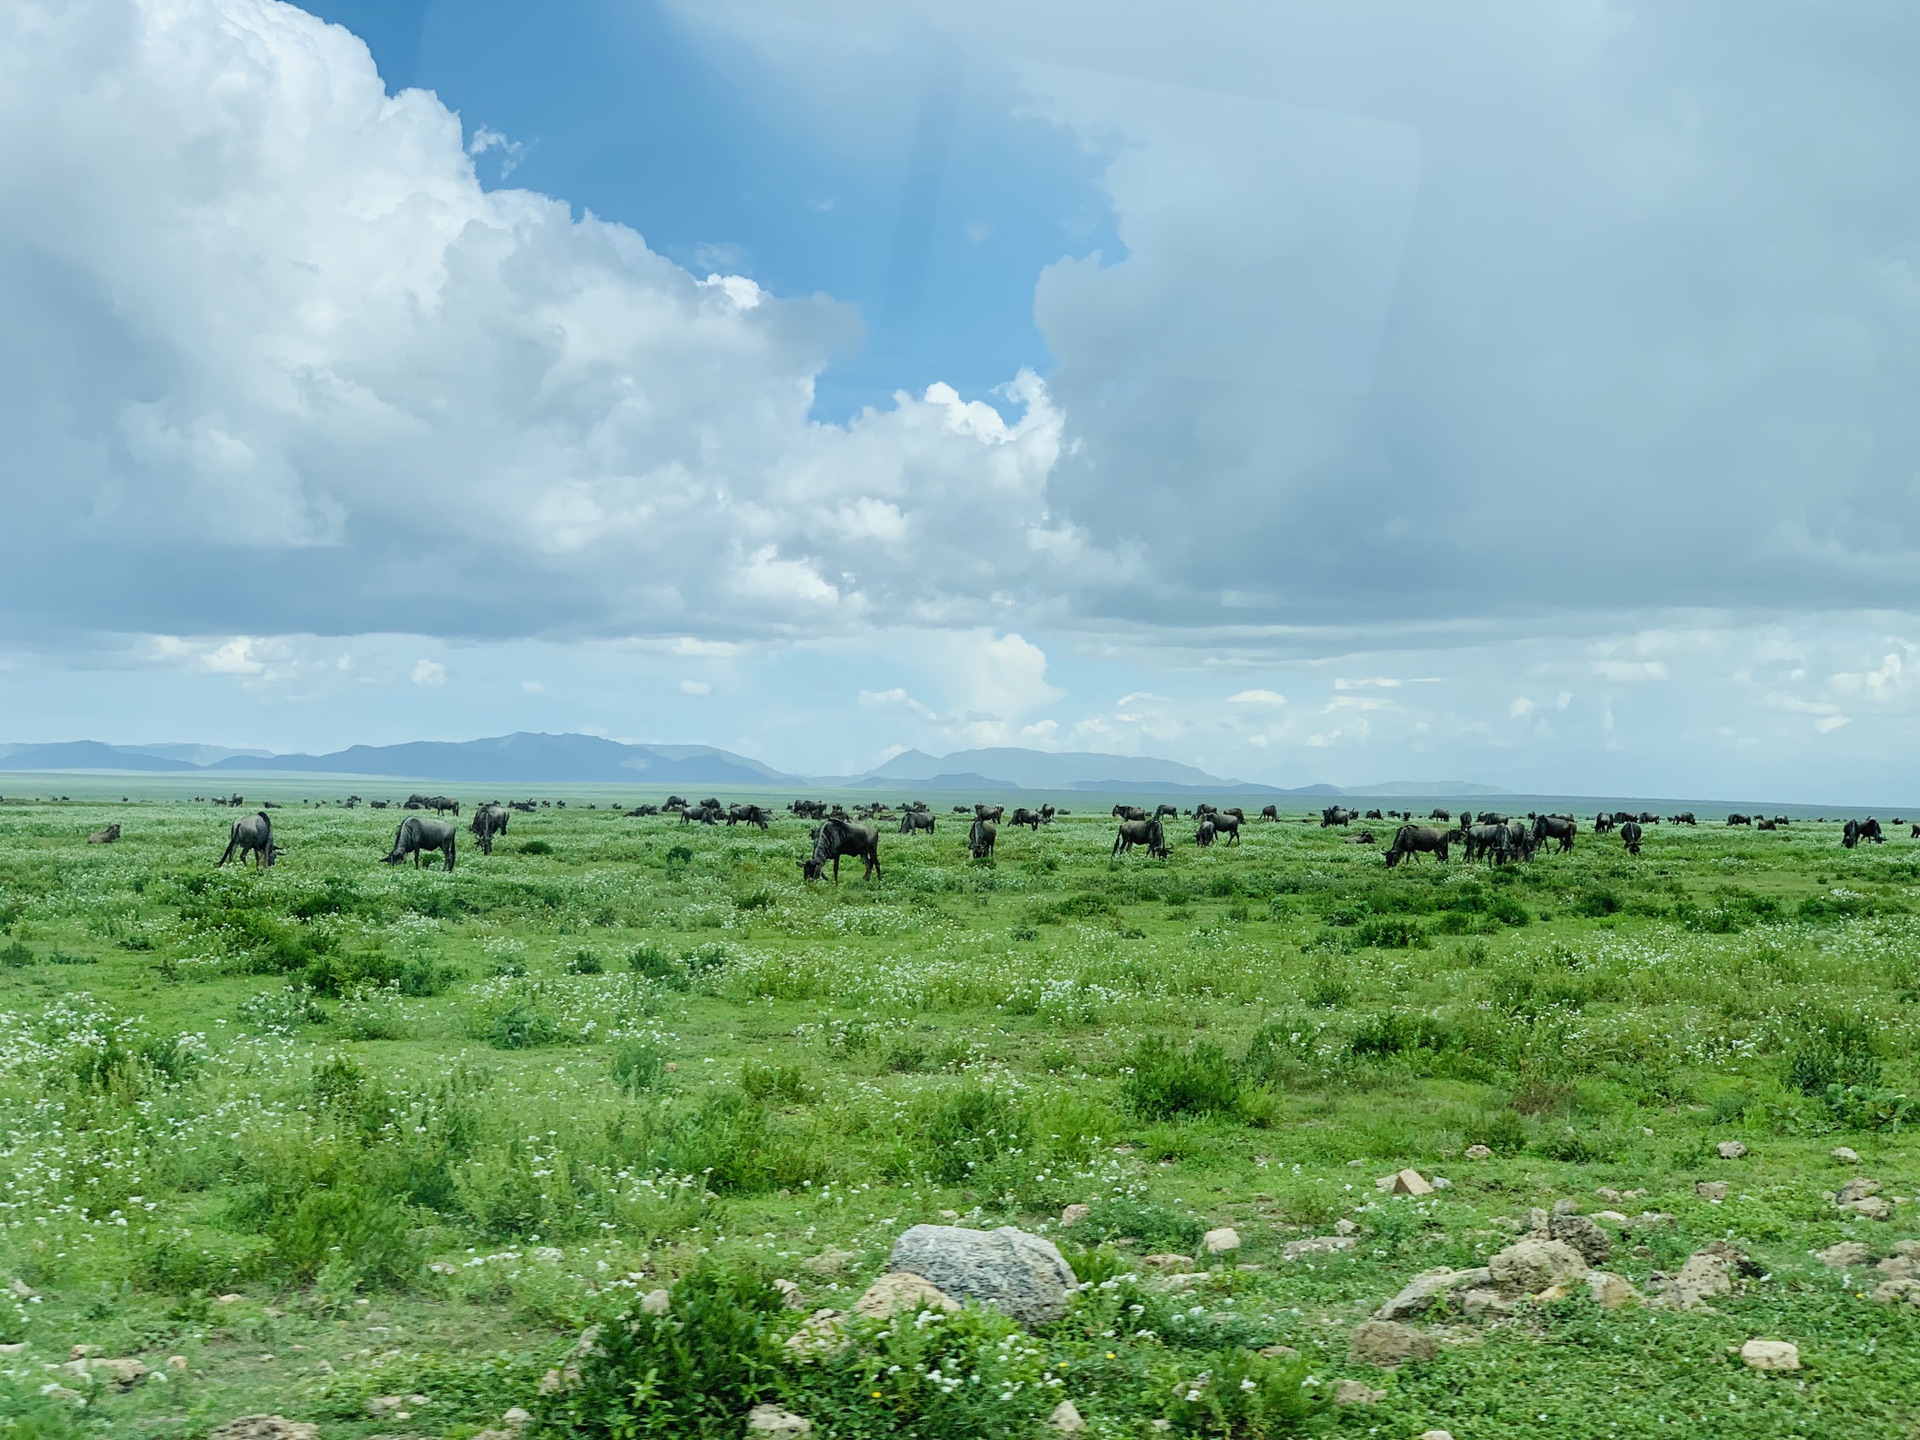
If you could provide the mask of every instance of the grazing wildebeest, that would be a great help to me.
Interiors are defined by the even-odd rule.
[[[1457,832],[1426,826],[1403,824],[1399,828],[1390,847],[1385,853],[1387,868],[1393,868],[1403,859],[1410,859],[1420,853],[1433,853],[1443,862],[1449,858],[1449,846],[1459,836]]]
[[[1636,817],[1641,825],[1657,825],[1661,823],[1660,817],[1650,812],[1643,811]]]
[[[376,799],[368,802],[371,808],[376,809],[382,809],[389,808],[390,802],[385,800],[380,800]]]
[[[757,804],[730,806],[727,813],[727,824],[744,823],[755,826],[764,832],[768,830],[770,817],[765,809]]]
[[[1692,811],[1683,811],[1667,818],[1669,824],[1682,824],[1690,826],[1697,826],[1697,819]]]
[[[1265,821],[1269,820],[1278,822],[1279,817],[1276,805],[1267,805],[1260,811],[1258,819]]]
[[[1875,819],[1870,817],[1864,821],[1849,819],[1844,827],[1842,844],[1845,848],[1852,849],[1860,842],[1885,843],[1879,822]]]
[[[626,818],[639,818],[655,816],[661,813],[660,806],[644,803],[635,805],[632,809],[624,812]]]
[[[1155,808],[1152,818],[1157,819],[1178,818],[1178,807],[1172,804],[1162,803]]]
[[[1627,854],[1635,856],[1640,855],[1643,833],[1641,825],[1636,821],[1630,819],[1620,825],[1619,832]]]
[[[1466,859],[1470,861],[1487,856],[1495,861],[1503,861],[1508,858],[1509,831],[1505,825],[1476,824],[1462,827],[1462,838]]]
[[[721,817],[721,811],[717,804],[710,806],[703,800],[699,805],[688,805],[680,811],[683,825],[696,822],[705,825],[716,825]]]
[[[1384,820],[1385,817],[1378,808],[1366,811],[1363,818],[1367,820]]]
[[[1727,826],[1748,826],[1752,824],[1752,817],[1744,814],[1732,813],[1727,816],[1726,822]]]
[[[968,844],[971,855],[975,860],[992,858],[997,835],[995,826],[984,817],[974,818],[969,833]]]
[[[235,821],[231,827],[229,844],[218,864],[224,866],[238,852],[243,868],[249,854],[254,856],[256,868],[272,866],[278,852],[273,840],[270,820],[263,811]]]
[[[796,800],[790,804],[790,811],[797,817],[816,820],[826,818],[826,803],[815,800]]]
[[[918,831],[923,830],[930,834],[935,833],[935,818],[930,812],[910,810],[902,814],[899,825],[899,834],[910,835]]]
[[[1359,817],[1355,811],[1337,805],[1323,808],[1320,824],[1322,828],[1326,828],[1349,825]]]
[[[863,859],[865,866],[863,878],[871,878],[881,873],[878,855],[878,827],[830,817],[813,831],[814,848],[810,859],[800,862],[805,880],[820,879],[831,861],[834,881],[837,885],[840,857],[847,856]]]
[[[1201,848],[1211,847],[1216,835],[1216,828],[1210,816],[1202,816],[1195,837],[1195,844]]]
[[[1521,858],[1529,861],[1533,859],[1535,843],[1533,830],[1522,820],[1515,818],[1505,822],[1508,833],[1508,850],[1510,855],[1517,855]]]
[[[1373,846],[1376,842],[1376,838],[1370,829],[1364,829],[1354,835],[1343,837],[1345,843],[1366,846]]]
[[[1113,817],[1125,821],[1146,821],[1149,817],[1144,808],[1140,807],[1121,804],[1115,804],[1110,812]]]
[[[1777,815],[1773,818],[1773,822],[1776,828],[1788,828],[1790,825],[1790,817],[1783,815]]]
[[[101,830],[89,834],[87,844],[108,844],[116,842],[121,836],[121,826],[116,822]]]
[[[997,824],[1002,820],[1005,812],[1005,805],[988,806],[980,803],[975,803],[974,812],[977,818],[984,819]]]
[[[1915,838],[1920,839],[1920,824],[1913,824],[1910,838]]]
[[[951,808],[951,813],[960,816],[965,816],[972,813],[969,807],[964,805],[956,805]]]
[[[496,802],[489,802],[478,806],[471,817],[470,829],[475,836],[482,854],[490,856],[494,836],[507,834],[509,813],[505,807]]]
[[[1169,853],[1165,840],[1163,827],[1159,820],[1143,819],[1123,819],[1120,824],[1110,858],[1129,852],[1136,844],[1145,845],[1150,855],[1159,858],[1166,858]]]
[[[1436,820],[1443,822],[1450,822],[1452,818],[1451,812],[1445,809],[1436,808],[1430,812],[1429,819]]]
[[[522,813],[535,813],[539,807],[536,802],[530,799],[516,802],[509,802],[509,809]]]
[[[1773,831],[1777,829],[1776,823],[1772,820],[1763,817],[1757,820],[1754,826],[1755,829],[1761,831]]]
[[[1542,815],[1535,818],[1532,835],[1535,845],[1543,844],[1549,840],[1557,841],[1559,852],[1564,853],[1572,851],[1577,830],[1577,824],[1571,817]]]
[[[1594,830],[1596,834],[1607,833],[1614,828],[1615,822],[1610,812],[1602,812],[1596,814],[1594,820]]]
[[[446,872],[454,870],[457,829],[450,821],[417,815],[408,815],[397,829],[393,845],[384,862],[394,866],[411,856],[417,869],[421,866],[425,852],[439,851],[444,859]]]
[[[1018,807],[1014,812],[1008,823],[1014,826],[1027,826],[1036,832],[1042,822],[1042,818],[1038,811],[1030,810],[1024,807]]]
[[[1245,820],[1238,810],[1217,810],[1204,817],[1214,825],[1216,832],[1227,835],[1229,844],[1238,844],[1240,829]]]

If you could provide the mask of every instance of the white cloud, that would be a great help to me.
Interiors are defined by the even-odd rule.
[[[713,687],[709,681],[688,679],[679,682],[678,688],[681,693],[690,696],[706,696],[711,694]]]
[[[540,694],[544,689],[544,684],[538,680],[529,679],[520,681],[520,688],[525,692],[531,694]]]
[[[1249,689],[1237,693],[1229,697],[1229,703],[1236,704],[1278,707],[1288,703],[1284,695],[1270,689]]]
[[[1512,719],[1525,719],[1531,716],[1537,708],[1536,702],[1525,696],[1518,696],[1507,706],[1507,716]]]
[[[444,663],[423,658],[416,661],[410,675],[411,682],[416,686],[433,687],[444,685],[448,676],[448,669]]]
[[[1654,660],[1639,661],[1607,658],[1591,662],[1592,673],[1602,679],[1628,683],[1635,682],[1665,680],[1670,677],[1666,661]]]

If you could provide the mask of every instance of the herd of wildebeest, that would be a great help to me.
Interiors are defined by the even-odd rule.
[[[1457,847],[1467,860],[1499,864],[1531,860],[1542,847],[1571,852],[1582,826],[1570,813],[1511,816],[1485,811],[1433,809],[1422,824],[1408,811],[1354,810],[1338,803],[1320,811],[1319,826],[1358,831],[1344,837],[1359,846],[1379,843],[1368,822],[1400,822],[1382,853],[1388,869],[1426,854],[1446,862]],[[936,815],[924,801],[860,803],[849,812],[842,804],[801,798],[786,806],[792,816],[812,822],[810,855],[799,862],[806,880],[838,875],[841,858],[861,860],[867,879],[880,874],[879,843],[884,825],[894,823],[900,836],[935,833]],[[1185,811],[1165,802],[1152,808],[1115,803],[1110,814],[1119,822],[1110,855],[1115,858],[1140,848],[1159,860],[1170,854],[1166,822],[1192,819],[1196,847],[1236,843],[1248,823],[1283,821],[1277,806],[1268,804],[1250,821],[1245,809],[1202,802]],[[355,794],[331,804],[406,810],[384,862],[395,865],[411,858],[417,868],[437,854],[448,872],[455,866],[461,802],[449,796],[412,794],[405,801],[363,800]],[[967,825],[967,850],[975,860],[991,859],[1002,824],[1038,829],[1072,813],[1045,803],[1033,808],[977,803],[952,806],[952,815]],[[746,824],[768,831],[774,813],[759,804],[686,799],[675,794],[662,803],[607,807],[629,818],[676,815],[682,824]],[[236,859],[270,867],[281,853],[268,810],[284,808],[270,801],[232,822],[220,866]],[[1591,821],[1594,835],[1616,834],[1628,855],[1640,855],[1646,828],[1662,824],[1695,826],[1695,814],[1601,811]],[[471,812],[466,825],[483,855],[492,855],[494,839],[507,834],[511,813],[568,806],[565,800],[486,801]],[[1886,839],[1876,818],[1846,820],[1840,842],[1848,849]],[[1732,812],[1725,824],[1773,831],[1790,827],[1790,818]],[[89,844],[112,844],[122,836],[119,823],[88,835]],[[241,807],[246,800],[238,795],[210,797],[213,805]],[[1920,839],[1919,823],[1912,825],[1911,838]]]

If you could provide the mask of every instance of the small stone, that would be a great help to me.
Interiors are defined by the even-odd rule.
[[[1562,1198],[1554,1202],[1551,1211],[1551,1217],[1570,1215],[1575,1215],[1579,1213],[1581,1208],[1580,1202],[1571,1198]]]
[[[187,1357],[180,1355],[168,1356],[165,1362],[167,1369],[177,1374],[186,1374],[189,1369],[189,1363]]]
[[[397,1412],[405,1406],[405,1400],[397,1394],[371,1397],[366,1403],[366,1408],[369,1415],[377,1418]]]
[[[1891,1219],[1893,1212],[1893,1206],[1885,1197],[1870,1196],[1844,1204],[1842,1209],[1860,1218],[1872,1221],[1885,1221]]]
[[[1353,1364],[1366,1364],[1387,1368],[1411,1361],[1428,1361],[1439,1354],[1439,1343],[1434,1337],[1407,1325],[1389,1321],[1369,1320],[1356,1327],[1349,1336],[1348,1361]]]
[[[645,1293],[640,1303],[640,1308],[643,1313],[651,1315],[663,1315],[669,1312],[671,1303],[670,1292],[662,1287]]]
[[[237,1418],[218,1427],[209,1433],[207,1440],[318,1440],[319,1431],[312,1423],[291,1421],[280,1415],[255,1414]]]
[[[1157,1271],[1165,1273],[1175,1273],[1191,1270],[1193,1262],[1189,1256],[1170,1253],[1163,1253],[1143,1257],[1141,1263]]]
[[[1218,1255],[1237,1251],[1241,1244],[1237,1231],[1231,1227],[1221,1227],[1207,1231],[1202,1240],[1203,1247],[1208,1254]]]
[[[1433,1176],[1430,1183],[1435,1191],[1440,1191],[1452,1188],[1452,1183],[1449,1179],[1439,1176]]]
[[[1265,1358],[1287,1360],[1291,1361],[1300,1358],[1300,1353],[1296,1348],[1281,1344],[1273,1344],[1261,1348],[1257,1353]]]
[[[1895,1243],[1892,1248],[1893,1255],[1909,1259],[1920,1260],[1920,1240],[1904,1240]]]
[[[442,1261],[430,1262],[428,1267],[431,1273],[444,1276],[451,1276],[457,1274],[459,1267],[451,1263]]]
[[[809,1420],[772,1404],[762,1404],[754,1406],[745,1420],[748,1435],[762,1435],[792,1437],[811,1435],[813,1426]]]
[[[1610,1203],[1618,1203],[1624,1198],[1621,1192],[1612,1187],[1602,1186],[1596,1188],[1595,1193],[1596,1197]]]
[[[1440,1429],[1430,1429],[1419,1435],[1418,1440],[1453,1440],[1451,1432]]]
[[[1566,1243],[1555,1240],[1523,1239],[1495,1254],[1489,1261],[1490,1274],[1496,1288],[1506,1295],[1535,1295],[1555,1285],[1584,1279],[1589,1267],[1580,1253]]]
[[[1740,1357],[1752,1369],[1770,1371],[1794,1371],[1801,1368],[1797,1346],[1791,1342],[1751,1339],[1741,1346]]]
[[[1719,1157],[1726,1160],[1734,1160],[1742,1158],[1747,1155],[1748,1149],[1742,1142],[1734,1140],[1721,1142],[1716,1147]]]
[[[1486,1268],[1457,1270],[1441,1267],[1416,1276],[1396,1295],[1375,1312],[1374,1319],[1390,1321],[1425,1313],[1441,1303],[1455,1291],[1471,1288],[1482,1288],[1491,1283],[1491,1271]]]
[[[1844,1208],[1864,1198],[1877,1195],[1882,1188],[1881,1181],[1865,1177],[1848,1181],[1835,1196],[1835,1203]]]
[[[842,1312],[835,1309],[821,1309],[815,1311],[785,1342],[785,1348],[802,1356],[821,1353],[830,1353],[843,1347],[846,1341],[841,1331]]]
[[[1667,1212],[1649,1212],[1641,1213],[1627,1222],[1627,1228],[1634,1230],[1661,1229],[1677,1226],[1677,1216]]]
[[[1468,1319],[1481,1319],[1515,1314],[1516,1306],[1503,1298],[1495,1290],[1475,1288],[1463,1291],[1459,1297],[1462,1312]]]
[[[519,1406],[514,1406],[505,1411],[501,1417],[503,1422],[508,1428],[515,1429],[521,1428],[528,1424],[533,1418],[530,1412]]]
[[[1349,1236],[1333,1235],[1306,1238],[1290,1242],[1283,1248],[1283,1255],[1290,1260],[1309,1255],[1335,1253],[1354,1250],[1357,1242]]]
[[[65,1386],[56,1384],[44,1388],[40,1393],[46,1398],[57,1402],[80,1401],[84,1398],[81,1393]]]
[[[1053,1429],[1062,1434],[1079,1434],[1085,1431],[1086,1425],[1077,1408],[1070,1399],[1064,1399],[1053,1409],[1048,1418],[1048,1423]]]
[[[1386,1391],[1375,1389],[1357,1380],[1343,1379],[1335,1382],[1332,1392],[1332,1401],[1335,1406],[1375,1405],[1385,1398]]]
[[[1434,1187],[1416,1170],[1408,1168],[1375,1182],[1378,1187],[1390,1193],[1420,1197],[1434,1194]]]
[[[1688,1310],[1703,1307],[1710,1298],[1731,1293],[1735,1274],[1745,1260],[1744,1254],[1717,1241],[1715,1245],[1692,1254],[1678,1273],[1665,1279],[1659,1300],[1669,1308]]]
[[[944,1209],[939,1212],[939,1217],[944,1220],[951,1221],[957,1221],[959,1218],[959,1211],[952,1209]]]
[[[771,1282],[774,1288],[780,1292],[784,1306],[790,1309],[805,1309],[807,1305],[806,1297],[797,1284],[789,1279],[776,1279]]]
[[[0,1344],[0,1356],[14,1356],[25,1352],[28,1348],[27,1342],[14,1342],[6,1344]]]
[[[1608,1209],[1595,1213],[1593,1218],[1597,1221],[1601,1221],[1620,1226],[1630,1225],[1629,1217],[1617,1210]]]
[[[141,1360],[128,1358],[124,1359],[97,1359],[90,1362],[93,1373],[106,1376],[114,1385],[123,1389],[130,1387],[148,1373],[148,1368]]]
[[[838,1273],[859,1257],[855,1252],[837,1248],[830,1248],[803,1262],[808,1270],[818,1275],[826,1276]]]
[[[1550,1238],[1572,1246],[1589,1265],[1598,1266],[1604,1264],[1611,1256],[1612,1240],[1592,1219],[1576,1214],[1556,1214],[1550,1222]]]
[[[1730,1187],[1727,1181],[1702,1181],[1695,1184],[1694,1188],[1696,1196],[1711,1203],[1720,1203],[1728,1197]]]
[[[1837,1243],[1817,1252],[1814,1257],[1826,1265],[1839,1268],[1855,1268],[1866,1264],[1871,1260],[1872,1248],[1862,1242],[1847,1241]]]
[[[664,1072],[669,1073],[676,1073],[680,1067],[678,1062],[666,1062],[663,1068]]]
[[[1492,1150],[1484,1144],[1475,1144],[1468,1147],[1464,1153],[1466,1159],[1475,1161],[1489,1159],[1493,1156]]]
[[[1830,1158],[1839,1164],[1856,1165],[1861,1163],[1860,1157],[1851,1147],[1839,1146],[1830,1150]]]
[[[1342,1236],[1351,1236],[1357,1233],[1360,1228],[1358,1224],[1349,1219],[1343,1217],[1336,1220],[1333,1228],[1336,1234]]]
[[[1064,1207],[1061,1213],[1059,1222],[1062,1227],[1071,1227],[1090,1215],[1090,1206],[1083,1203],[1073,1203]]]
[[[914,1311],[929,1309],[951,1312],[960,1310],[960,1304],[923,1276],[903,1271],[894,1271],[879,1276],[854,1304],[855,1313],[867,1318],[884,1318],[902,1309]]]
[[[93,1344],[75,1344],[70,1347],[69,1355],[71,1359],[79,1360],[99,1353],[101,1347]]]
[[[1548,1211],[1540,1207],[1533,1207],[1528,1210],[1527,1222],[1530,1229],[1544,1239],[1547,1235],[1551,1217]]]
[[[227,1293],[215,1297],[214,1303],[222,1305],[228,1305],[241,1302],[244,1297],[237,1293]],[[246,1417],[250,1418],[276,1418],[274,1417]]]
[[[1616,1310],[1643,1303],[1645,1297],[1623,1276],[1595,1269],[1585,1278],[1590,1299],[1603,1310]]]

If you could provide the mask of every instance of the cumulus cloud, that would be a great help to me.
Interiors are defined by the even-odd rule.
[[[1284,695],[1270,689],[1247,689],[1239,692],[1229,697],[1229,703],[1237,704],[1276,707],[1288,704]]]
[[[444,663],[424,658],[416,661],[411,671],[410,677],[413,685],[425,687],[436,687],[445,685],[449,670]]]
[[[1121,568],[1052,507],[1047,491],[1064,425],[1043,381],[1025,373],[1007,384],[999,409],[940,384],[834,426],[810,418],[814,378],[858,322],[828,299],[779,299],[739,274],[696,279],[627,230],[532,192],[481,188],[474,156],[510,153],[509,142],[484,130],[466,141],[458,118],[426,91],[388,95],[359,39],[274,0],[25,0],[0,12],[0,286],[14,306],[0,334],[0,416],[10,435],[8,501],[42,541],[0,575],[0,603],[25,624],[60,622],[202,634],[224,628],[239,605],[263,631],[364,631],[424,622],[441,634],[807,635],[914,617],[980,625],[1009,609],[994,596],[1045,577],[1054,591]],[[85,566],[89,585],[53,585]]]

